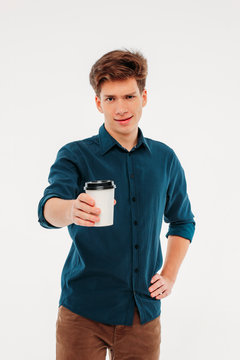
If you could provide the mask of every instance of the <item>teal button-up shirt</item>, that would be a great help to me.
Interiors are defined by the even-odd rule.
[[[161,308],[161,301],[151,297],[149,290],[151,278],[161,269],[163,261],[160,238],[160,233],[163,220],[170,225],[166,235],[177,235],[188,239],[191,243],[195,228],[195,222],[187,192],[186,181],[184,171],[174,151],[164,143],[143,136],[142,130],[138,126],[138,144],[129,151],[123,147],[108,133],[103,123],[99,129],[99,134],[85,139],[68,143],[59,150],[55,162],[51,167],[48,180],[50,185],[46,188],[38,206],[39,223],[44,227],[50,229],[58,229],[46,221],[43,215],[43,208],[46,201],[53,196],[63,199],[76,199],[78,195],[84,191],[85,182],[99,180],[113,180],[116,185],[115,194],[116,204],[114,208],[114,225],[105,227],[88,227],[72,224],[68,226],[68,231],[72,240],[72,245],[63,267],[61,279],[61,293],[59,304],[82,316],[102,323],[116,325],[132,325],[135,303],[139,311],[141,325],[160,316]]]

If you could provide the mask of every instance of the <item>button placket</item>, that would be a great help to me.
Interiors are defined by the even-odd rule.
[[[132,272],[133,276],[132,281],[133,290],[135,291],[137,284],[139,273],[139,260],[138,262],[139,250],[138,252],[139,245],[135,244],[137,243],[138,235],[137,237],[138,225],[137,213],[136,204],[137,200],[136,197],[135,180],[134,182],[135,177],[133,165],[133,161],[134,153],[129,152],[127,158],[127,164],[129,180],[129,194],[131,201],[130,203],[132,220],[132,241],[133,253]]]

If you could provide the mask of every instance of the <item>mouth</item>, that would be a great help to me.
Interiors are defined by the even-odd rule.
[[[131,117],[124,119],[114,119],[114,120],[119,122],[120,123],[124,123],[122,124],[127,123],[128,123],[133,116],[133,114]]]

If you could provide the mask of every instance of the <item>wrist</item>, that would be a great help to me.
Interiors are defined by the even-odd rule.
[[[66,214],[65,212],[66,219],[68,224],[71,225],[73,222],[73,209],[75,200],[69,200],[68,205],[66,208]]]

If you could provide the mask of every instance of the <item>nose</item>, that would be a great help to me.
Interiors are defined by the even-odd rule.
[[[121,100],[117,102],[115,110],[115,114],[118,116],[119,114],[119,116],[123,116],[124,114],[128,113],[128,111],[124,103],[125,102],[122,102]]]

